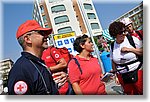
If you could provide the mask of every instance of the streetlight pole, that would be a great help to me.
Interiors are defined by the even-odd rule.
[[[92,42],[93,42],[95,51],[100,65],[102,69],[103,74],[105,72],[104,69],[102,62],[100,58],[100,54],[97,46],[94,40],[91,27],[88,21],[87,16],[84,10],[82,9],[84,9],[82,4],[82,0],[78,0],[78,1],[80,8],[81,12],[83,15],[84,21],[87,26],[87,29],[91,38]]]

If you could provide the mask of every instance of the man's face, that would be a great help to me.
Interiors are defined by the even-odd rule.
[[[131,33],[133,32],[133,28],[132,24],[130,24],[126,26],[126,32],[127,30],[130,34]]]
[[[29,35],[29,39],[30,37],[32,47],[38,49],[42,49],[43,50],[48,48],[48,44],[47,41],[48,35],[45,35],[44,32],[38,31],[34,31]]]

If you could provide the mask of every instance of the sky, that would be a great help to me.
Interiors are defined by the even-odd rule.
[[[1,41],[2,45],[2,49],[3,48],[1,52],[2,54],[0,58],[4,59],[9,58],[13,60],[15,62],[20,55],[20,53],[22,50],[16,39],[16,33],[18,26],[24,22],[29,19],[32,19],[33,3],[31,0],[28,0],[25,2],[17,0],[3,0],[1,4],[2,10],[1,15],[3,15],[2,18],[2,35],[1,35],[3,39]],[[121,0],[121,2],[119,1],[113,0],[113,2],[110,0],[94,0],[94,5],[99,19],[103,29],[107,29],[112,20],[114,20],[123,14],[132,9],[139,4],[142,0],[133,0],[130,2],[131,0]],[[114,2],[115,1],[117,2]]]

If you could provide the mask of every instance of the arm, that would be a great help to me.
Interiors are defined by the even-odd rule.
[[[143,54],[143,42],[137,38],[133,36],[134,37],[132,37],[136,48],[132,48],[124,47],[121,49],[121,52],[131,52],[139,56],[142,56]]]
[[[61,71],[67,67],[67,63],[64,58],[62,58],[58,60],[57,63],[59,63],[54,66],[50,67],[51,71],[54,72]]]
[[[121,52],[131,52],[137,55],[142,56],[143,54],[143,48],[131,48],[123,47],[121,50]]]
[[[72,84],[73,89],[77,96],[78,95],[82,95],[82,92],[80,88],[78,83],[76,82]]]
[[[116,72],[117,71],[115,62],[112,60],[112,68],[114,72]],[[120,84],[118,79],[115,73],[115,83],[116,82],[118,84]]]
[[[116,65],[114,61],[112,59],[112,67],[113,71],[116,71]]]

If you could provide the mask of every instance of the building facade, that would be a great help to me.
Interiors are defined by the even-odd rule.
[[[139,5],[129,11],[118,18],[117,17],[116,21],[119,21],[123,19],[124,18],[128,17],[133,21],[133,25],[135,30],[142,29],[143,27],[143,3],[142,1]]]
[[[8,78],[8,76],[9,72],[12,67],[14,62],[10,59],[3,59],[5,60],[1,60],[0,63],[0,78],[1,82],[4,82],[2,84],[5,86],[7,82]]]
[[[53,34],[57,34],[66,33],[74,31],[77,37],[78,36],[84,34],[86,34],[90,36],[92,32],[92,36],[102,35],[102,28],[96,12],[93,4],[92,0],[35,0],[33,14],[33,19],[37,20],[41,26],[45,27],[49,27],[53,28]]]

